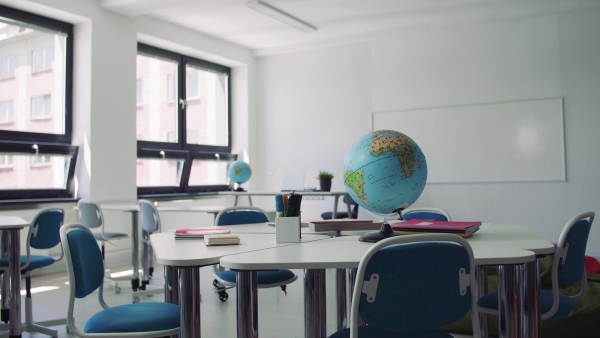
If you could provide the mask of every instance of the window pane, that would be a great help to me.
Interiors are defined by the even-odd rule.
[[[197,99],[187,100],[186,111],[186,127],[187,135],[186,142],[189,144],[198,144],[214,146],[228,146],[228,84],[229,78],[227,74],[213,72],[187,65],[186,68],[186,74],[189,78],[187,84],[195,86],[189,90],[197,90]],[[191,83],[193,78],[194,84]]]
[[[44,155],[14,154],[0,153],[0,190],[31,189],[66,189],[68,175],[71,157],[64,155]]]
[[[179,159],[156,159],[138,158],[136,167],[137,187],[176,187],[180,185],[182,170],[185,160]]]
[[[226,161],[202,160],[193,160],[191,170],[188,186],[216,185],[229,185],[229,180],[227,176],[227,167],[230,163]]]
[[[0,124],[5,123],[12,123],[14,119],[14,104],[12,100],[10,101],[4,101],[0,102]]]
[[[20,23],[16,24],[1,23],[0,28],[0,82],[0,102],[13,101],[13,123],[5,124],[0,123],[0,130],[65,135],[65,116],[66,34],[40,29]]]
[[[159,59],[138,54],[136,67],[137,71],[138,88],[142,91],[137,95],[145,100],[138,102],[136,129],[137,139],[141,141],[166,142],[177,142],[177,108],[176,86],[177,62]]]

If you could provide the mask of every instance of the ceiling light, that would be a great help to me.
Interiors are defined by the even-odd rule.
[[[280,21],[293,27],[305,32],[312,32],[317,30],[317,28],[275,7],[264,2],[258,1],[249,1],[245,3],[247,7],[262,13],[272,18]]]

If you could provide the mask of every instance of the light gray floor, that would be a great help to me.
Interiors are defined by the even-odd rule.
[[[303,337],[303,298],[302,271],[293,270],[300,276],[297,281],[288,286],[287,296],[278,288],[259,290],[259,335],[264,338]],[[212,285],[212,268],[206,267],[201,269],[201,324],[203,337],[216,337],[231,338],[236,337],[236,330],[235,289],[229,290],[229,298],[227,302],[221,302],[216,294]],[[65,272],[38,276],[33,277],[33,287],[52,286],[58,286],[58,290],[37,293],[33,295],[33,313],[35,321],[64,318],[67,310],[68,288],[68,279]],[[76,303],[76,323],[80,328],[90,316],[101,309],[95,293]],[[122,288],[121,294],[116,294],[112,287],[105,286],[105,298],[109,305],[127,304],[132,302],[130,279],[120,279],[119,284]],[[335,317],[333,278],[334,271],[327,271],[327,335],[335,331]],[[162,285],[163,279],[161,266],[156,266],[155,275],[151,282],[152,285]],[[149,297],[143,297],[141,301],[164,301],[160,294]],[[68,335],[64,326],[54,327],[59,330],[59,337],[74,337],[74,335]],[[47,337],[41,334],[24,332],[22,337]],[[472,336],[455,335],[455,337],[467,338]],[[125,270],[127,267],[112,270],[114,271]]]

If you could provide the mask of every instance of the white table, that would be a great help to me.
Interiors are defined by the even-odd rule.
[[[109,203],[100,205],[102,210],[127,212],[131,213],[131,223],[132,229],[131,233],[132,247],[132,278],[131,283],[133,291],[137,291],[139,289],[144,290],[146,285],[149,284],[149,278],[151,266],[146,257],[152,257],[152,252],[144,253],[142,275],[142,280],[140,284],[139,275],[139,205],[135,202],[125,202],[121,203]],[[201,205],[181,205],[161,206],[156,207],[158,211],[173,212],[199,212],[212,213],[216,218],[216,214],[227,206]],[[144,242],[148,239],[148,234],[144,231],[142,234]],[[147,250],[151,250],[151,248],[143,247]]]
[[[238,270],[238,274],[251,274],[258,270],[284,268],[293,268],[306,269],[305,278],[305,337],[325,337],[325,279],[324,268],[357,268],[363,254],[372,244],[358,241],[356,236],[347,236],[311,243],[307,243],[294,247],[284,247],[223,257],[220,262],[221,266]],[[535,304],[535,296],[539,290],[539,273],[537,284],[533,275],[527,274],[531,278],[522,279],[520,271],[524,269],[531,273],[538,266],[534,257],[554,253],[554,246],[526,227],[522,226],[484,224],[474,236],[468,239],[474,253],[477,266],[496,265],[503,265],[499,272],[499,279],[511,281],[502,284],[499,296],[514,306],[507,311],[514,310],[518,313],[510,313],[511,318],[527,318],[525,322],[539,324],[539,304]],[[247,330],[249,323],[257,323],[256,304],[238,304],[238,337],[256,337],[258,333],[256,327],[252,333]],[[524,327],[523,321],[509,322],[507,337],[522,336],[534,336],[529,327]],[[243,281],[237,285],[238,299],[255,299],[251,297],[256,290],[251,286],[244,286]],[[522,283],[527,283],[527,287],[534,292],[528,292],[527,306],[528,313],[523,312],[525,306],[520,300]],[[338,316],[346,316],[338,306]],[[528,331],[521,334],[519,330]]]
[[[334,201],[332,214],[332,218],[335,219],[336,217],[339,199],[340,196],[349,196],[346,191],[336,191],[332,192],[318,191],[293,191],[297,194],[309,197],[325,197],[330,196],[334,197]],[[218,195],[229,195],[234,196],[234,206],[237,206],[239,196],[248,196],[249,204],[252,206],[251,196],[274,196],[278,194],[288,194],[291,192],[265,192],[229,191],[218,192]],[[351,215],[351,205],[348,203],[346,203],[348,215]],[[273,205],[275,202],[273,199]]]
[[[201,336],[199,295],[200,297],[200,267],[210,265],[218,264],[220,259],[227,255],[249,252],[282,246],[302,245],[298,243],[276,243],[274,234],[239,234],[241,241],[240,245],[214,246],[206,246],[202,239],[194,240],[189,239],[175,240],[173,233],[159,233],[150,235],[151,242],[157,262],[168,267],[174,267],[173,281],[178,280],[178,301],[181,308],[181,338]],[[301,242],[307,242],[321,240],[328,238],[326,235],[302,235]],[[239,299],[238,302],[248,302]]]
[[[21,337],[21,281],[20,258],[20,231],[31,224],[25,220],[16,216],[4,216],[0,215],[0,229],[2,232],[2,256],[8,255],[9,268],[2,280],[2,310],[6,309],[5,305],[8,305],[9,313],[8,312],[9,321],[10,337]],[[7,280],[10,280],[9,286]]]

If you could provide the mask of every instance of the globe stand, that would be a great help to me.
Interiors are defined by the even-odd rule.
[[[375,243],[384,239],[392,237],[404,235],[402,233],[398,233],[393,231],[390,224],[385,220],[384,220],[383,224],[378,232],[373,232],[367,233],[359,237],[359,241],[366,242]],[[404,208],[401,208],[393,211],[398,214],[398,219],[401,220],[402,218],[401,213]]]
[[[244,192],[246,191],[242,188],[240,183],[234,183],[237,184],[237,188],[233,189],[232,190],[232,191],[239,192]]]

